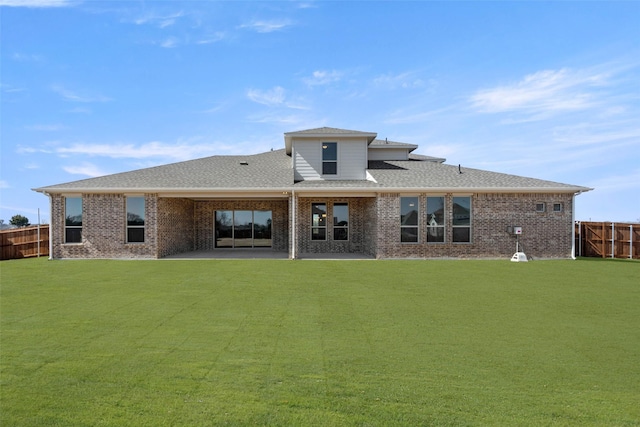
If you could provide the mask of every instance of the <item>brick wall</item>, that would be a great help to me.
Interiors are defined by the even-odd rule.
[[[82,214],[83,218],[82,237],[82,243],[64,243],[65,235],[65,197],[58,195],[51,195],[53,236],[52,243],[53,251],[52,258],[157,258],[156,232],[157,216],[157,196],[153,194],[145,194],[145,243],[126,243],[126,197],[121,194],[82,194],[83,203]]]
[[[371,214],[375,209],[375,198],[298,198],[296,233],[298,241],[298,254],[331,253],[357,253],[372,254],[375,250],[375,241],[372,237],[372,233],[375,222],[371,221]],[[346,242],[333,240],[333,207],[334,203],[349,203],[349,238]],[[311,230],[312,218],[311,207],[312,203],[325,203],[327,207],[327,239],[323,241],[317,241],[311,240]]]
[[[472,243],[452,243],[452,193],[445,196],[446,220],[446,243],[425,243],[427,220],[425,212],[426,194],[419,195],[420,209],[420,243],[400,243],[400,195],[396,193],[381,193],[377,198],[298,198],[297,221],[298,254],[329,253],[363,253],[381,258],[510,257],[515,251],[516,237],[506,231],[508,226],[522,226],[524,232],[520,237],[521,249],[529,256],[536,258],[568,258],[571,254],[573,198],[570,194],[477,194],[472,196]],[[156,258],[187,251],[214,249],[214,214],[216,210],[272,210],[272,228],[273,250],[289,251],[290,209],[288,200],[225,200],[195,201],[187,199],[159,198],[154,194],[145,194],[145,243],[126,243],[126,197],[121,194],[84,194],[82,243],[64,244],[64,196],[51,195],[53,258]],[[332,221],[328,221],[327,241],[311,241],[311,206],[313,202],[326,203],[329,217],[334,203],[349,202],[350,221],[348,241],[333,241]],[[536,212],[536,203],[545,203],[546,212]],[[554,202],[562,206],[561,212],[553,212]]]
[[[193,200],[180,198],[158,198],[158,257],[164,257],[175,254],[187,252],[195,250],[195,227],[194,223],[195,203]]]
[[[528,256],[540,258],[566,258],[571,256],[572,216],[572,194],[476,194],[471,197],[472,202],[471,243],[452,243],[452,194],[447,194],[445,200],[446,220],[445,243],[426,243],[427,220],[426,215],[426,194],[420,194],[419,243],[400,243],[400,194],[380,194],[378,201],[378,240],[377,245],[379,258],[493,257],[504,258],[510,257],[516,250],[516,239],[514,235],[507,233],[507,226],[523,226],[523,234],[519,237],[522,249]],[[546,211],[542,213],[536,211],[536,203],[545,203]],[[553,212],[553,203],[560,203],[562,207],[561,212]]]

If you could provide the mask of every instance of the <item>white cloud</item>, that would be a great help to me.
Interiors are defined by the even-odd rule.
[[[177,38],[172,36],[158,43],[161,47],[166,48],[173,48],[179,45],[179,41]]]
[[[377,86],[383,87],[389,89],[395,89],[399,88],[404,89],[414,89],[424,87],[425,83],[422,79],[415,77],[413,72],[404,72],[406,73],[394,74],[385,74],[374,78],[373,83]]]
[[[325,85],[339,81],[344,77],[344,73],[336,70],[326,71],[328,70],[318,70],[313,72],[311,76],[302,79],[304,83],[310,86],[314,86]]]
[[[99,157],[144,159],[153,158],[160,158],[178,161],[191,159],[216,154],[229,148],[222,145],[211,143],[206,143],[198,144],[194,142],[200,138],[193,138],[186,140],[179,140],[174,143],[167,143],[155,141],[138,145],[134,144],[94,144],[78,143],[67,146],[59,146],[53,149],[55,153],[63,157],[67,157],[73,155],[82,155]]]
[[[263,91],[256,89],[249,89],[247,92],[247,97],[252,101],[261,104],[269,106],[282,105],[285,101],[285,91],[283,87],[277,86],[272,89]]]
[[[91,177],[96,177],[108,174],[102,170],[97,166],[91,163],[85,162],[80,165],[66,166],[63,167],[63,170],[70,174],[83,175]]]
[[[258,21],[253,21],[249,23],[239,26],[239,28],[248,29],[253,30],[259,33],[269,33],[282,30],[288,26],[292,25],[291,21],[287,20],[273,20],[269,21],[262,20]]]
[[[217,32],[204,36],[199,40],[195,43],[201,45],[206,44],[210,44],[218,42],[225,39],[227,37],[226,33],[222,32]]]
[[[53,124],[51,125],[35,125],[27,126],[24,128],[28,130],[39,131],[59,131],[63,130],[68,129],[68,127],[60,124]]]
[[[2,83],[1,85],[0,83],[0,89],[5,93],[17,93],[24,92],[27,90],[26,89],[7,84]]]
[[[9,188],[10,188],[10,186],[7,181],[3,180],[0,180],[0,188],[4,189]]]
[[[473,108],[481,113],[492,113],[521,112],[532,115],[538,119],[545,118],[549,113],[556,112],[584,110],[597,105],[597,94],[593,88],[604,86],[607,82],[607,75],[588,70],[576,71],[564,68],[559,70],[544,70],[526,76],[519,82],[487,89],[479,90],[469,98]]]
[[[84,103],[105,102],[111,101],[111,99],[107,97],[100,95],[95,95],[79,94],[64,87],[60,85],[52,85],[51,90],[60,95],[64,99],[68,101]]]
[[[171,14],[165,15],[159,15],[155,13],[151,12],[137,18],[132,21],[137,25],[142,25],[149,24],[158,26],[160,28],[167,28],[173,26],[179,18],[185,16],[184,11],[180,11]]]
[[[15,53],[10,57],[14,60],[20,62],[40,62],[44,61],[44,57],[42,55],[32,54]]]
[[[65,7],[72,6],[78,3],[78,1],[64,0],[0,0],[0,6],[20,7],[37,8]]]

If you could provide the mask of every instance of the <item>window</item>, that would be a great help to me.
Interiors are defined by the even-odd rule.
[[[322,175],[337,175],[337,142],[326,142],[322,144]]]
[[[441,243],[445,241],[445,197],[427,197],[427,203],[426,207],[427,217],[427,242],[437,242]]]
[[[553,206],[553,211],[556,212],[562,212],[562,204],[560,203],[554,203]]]
[[[537,212],[541,213],[546,211],[546,207],[545,203],[541,202],[537,203],[536,204],[536,212]]]
[[[312,240],[326,240],[327,218],[327,212],[325,203],[313,203],[312,206]]]
[[[401,242],[414,243],[418,242],[419,227],[418,226],[419,211],[418,204],[418,197],[400,197],[401,207],[400,217],[401,221]]]
[[[145,201],[144,197],[127,197],[126,200],[127,234],[127,243],[142,243],[146,240],[144,239],[145,229]]]
[[[65,243],[82,243],[82,209],[83,205],[81,197],[67,197],[65,200]]]
[[[349,207],[347,203],[335,203],[333,206],[333,240],[348,240],[349,230]]]
[[[467,243],[471,242],[471,197],[453,197],[453,221],[452,238],[453,242],[463,243]]]

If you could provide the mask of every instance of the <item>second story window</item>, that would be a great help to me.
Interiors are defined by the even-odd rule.
[[[337,175],[337,142],[323,142],[322,145],[322,175]]]

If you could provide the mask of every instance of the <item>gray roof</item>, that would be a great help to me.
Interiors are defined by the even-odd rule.
[[[286,132],[284,136],[309,136],[324,135],[359,136],[363,136],[376,135],[376,132],[367,132],[352,130],[328,127],[323,127],[319,128],[290,132]]]
[[[37,191],[51,193],[78,192],[117,192],[200,193],[204,195],[219,192],[273,192],[284,192],[292,190],[311,191],[327,191],[339,189],[346,191],[435,191],[558,192],[574,193],[591,190],[589,188],[543,180],[481,170],[449,165],[428,159],[420,159],[404,161],[370,161],[368,171],[372,180],[324,180],[294,182],[292,159],[281,149],[260,154],[241,156],[215,156],[60,184],[34,189]]]
[[[431,161],[410,161],[375,161],[369,162],[369,172],[373,178],[382,188],[427,190],[438,191],[438,190],[501,191],[527,192],[538,191],[580,192],[590,190],[589,188],[538,179],[457,166]]]
[[[260,154],[237,156],[214,156],[154,167],[44,187],[35,189],[37,191],[56,192],[80,190],[111,191],[143,191],[147,192],[166,191],[237,189],[253,189],[260,190],[290,188],[293,182],[292,159],[281,149]]]

